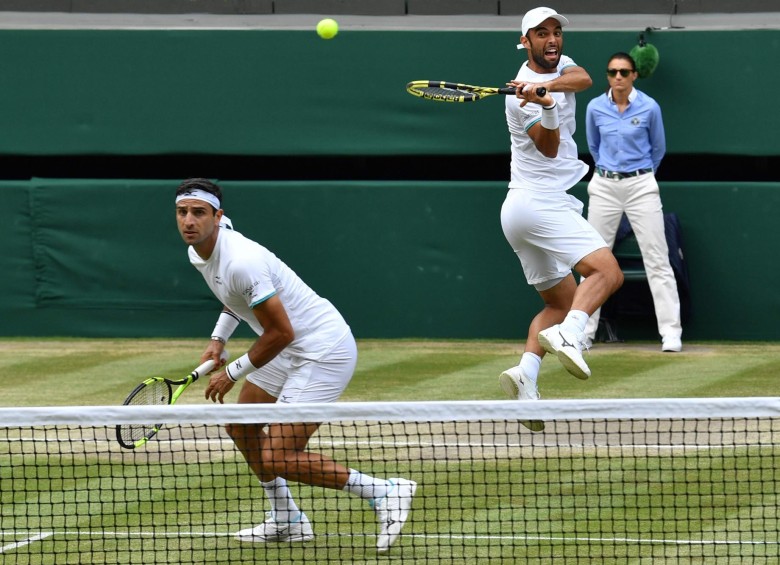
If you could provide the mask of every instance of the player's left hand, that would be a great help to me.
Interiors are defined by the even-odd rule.
[[[205,398],[212,400],[214,402],[224,403],[224,396],[232,389],[235,384],[227,375],[225,370],[221,370],[210,377],[209,383],[205,391]]]

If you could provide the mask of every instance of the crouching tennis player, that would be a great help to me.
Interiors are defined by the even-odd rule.
[[[194,178],[183,181],[176,191],[176,215],[179,232],[188,246],[189,259],[224,306],[202,359],[219,359],[225,344],[241,320],[245,321],[259,337],[245,354],[212,375],[205,391],[206,398],[223,403],[225,396],[240,379],[245,379],[239,394],[238,403],[276,403],[335,402],[340,396],[353,376],[357,360],[357,348],[351,330],[337,309],[327,300],[319,296],[284,263],[266,248],[231,229],[229,223],[223,223],[222,189],[206,179]],[[348,492],[367,500],[376,512],[380,525],[377,550],[386,552],[398,537],[410,511],[417,484],[413,481],[401,478],[378,479],[341,465],[323,455],[306,451],[307,442],[320,425],[313,423],[291,424],[228,424],[227,431],[259,480],[270,502],[270,517],[262,524],[237,532],[236,539],[249,542],[293,542],[310,540],[315,536],[310,521],[298,507],[287,486],[287,480]]]

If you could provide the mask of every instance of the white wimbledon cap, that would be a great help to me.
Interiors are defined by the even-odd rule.
[[[546,7],[539,7],[528,11],[524,16],[522,22],[522,36],[527,36],[528,31],[538,26],[548,18],[554,18],[560,23],[562,27],[568,25],[569,21],[564,16],[560,15],[553,9]],[[524,47],[521,43],[517,45],[517,49],[523,49]]]

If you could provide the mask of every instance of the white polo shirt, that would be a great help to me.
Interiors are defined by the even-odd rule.
[[[530,103],[521,108],[519,99],[513,96],[506,96],[506,118],[511,138],[511,174],[509,188],[526,188],[547,192],[565,192],[581,180],[588,171],[588,165],[579,159],[576,145],[573,138],[576,126],[575,112],[576,108],[575,93],[551,92],[558,106],[560,141],[557,157],[553,158],[546,157],[537,149],[527,132],[532,126],[541,120],[542,107],[538,104]],[[544,74],[536,73],[528,67],[528,61],[524,62],[519,71],[516,80],[534,83],[546,82],[560,76],[562,70],[567,67],[576,65],[571,58],[562,54],[556,72]]]
[[[287,313],[295,333],[294,341],[284,350],[289,353],[308,360],[319,360],[350,331],[342,316],[330,302],[316,294],[298,275],[268,249],[233,230],[220,229],[214,251],[208,260],[202,259],[191,245],[188,250],[189,260],[202,274],[207,284],[219,301],[247,323],[260,337],[264,330],[253,313],[252,308],[273,296],[278,295]]]

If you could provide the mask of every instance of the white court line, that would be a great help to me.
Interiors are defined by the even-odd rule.
[[[648,544],[687,545],[778,545],[780,542],[775,541],[737,540],[686,540],[630,538],[573,537],[559,536],[540,536],[480,535],[476,534],[455,536],[443,534],[401,534],[406,537],[441,539],[507,540],[541,541],[590,542]]]
[[[1,554],[7,551],[11,551],[20,547],[22,547],[54,535],[54,532],[42,532],[37,535],[33,536],[21,541],[8,544],[0,548],[0,554]]]
[[[154,538],[165,537],[169,538],[182,537],[201,537],[205,538],[214,537],[222,537],[233,536],[235,533],[227,532],[179,531],[169,532],[163,532],[158,530],[152,531],[144,531],[128,532],[124,531],[90,530],[63,530],[46,532],[30,538],[27,543],[53,536],[96,537],[139,538]],[[10,531],[1,531],[0,535],[25,535],[30,532]],[[26,543],[10,545],[26,545]]]
[[[780,541],[697,539],[628,538],[548,536],[514,535],[460,534],[423,534],[405,533],[402,537],[422,539],[457,540],[494,540],[576,542],[591,542],[635,544],[682,545],[755,545],[779,545]],[[0,553],[9,549],[14,549],[53,535],[62,536],[89,537],[144,538],[175,538],[179,537],[204,538],[234,537],[234,533],[182,531],[169,532],[153,531],[126,532],[106,531],[71,531],[67,530],[59,532],[45,532],[18,543],[7,545],[0,549]],[[321,534],[320,537],[350,537],[374,538],[376,534],[341,533],[334,534]],[[3,535],[14,534],[14,532],[3,531]]]

